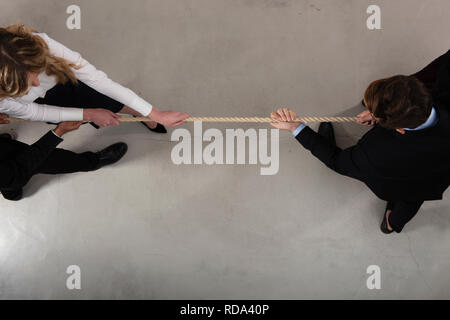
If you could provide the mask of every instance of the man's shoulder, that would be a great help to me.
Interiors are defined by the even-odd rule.
[[[393,130],[386,129],[382,127],[377,124],[376,124],[359,139],[358,144],[372,143],[372,142],[385,140],[386,139],[392,138],[393,134]]]
[[[442,102],[447,105],[447,111],[450,107],[450,49],[445,55],[444,53],[444,58],[439,68],[437,75],[436,81],[433,87],[432,92],[432,96],[435,103]]]

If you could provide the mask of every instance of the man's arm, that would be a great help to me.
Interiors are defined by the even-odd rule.
[[[364,175],[358,164],[364,163],[365,157],[363,153],[358,145],[342,150],[342,149],[329,143],[326,139],[314,131],[309,127],[302,123],[292,121],[298,117],[292,110],[285,108],[277,110],[277,113],[271,112],[271,118],[284,122],[272,122],[271,125],[277,128],[290,131],[301,144],[328,167],[340,174],[361,180]]]
[[[329,168],[340,174],[361,180],[364,175],[361,169],[358,165],[364,162],[364,156],[358,145],[353,146],[345,149],[342,149],[329,143],[326,139],[311,129],[310,127],[306,126],[299,134],[295,136],[296,140]]]

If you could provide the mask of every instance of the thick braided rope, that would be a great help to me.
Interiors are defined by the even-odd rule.
[[[197,121],[206,122],[249,122],[247,123],[255,122],[259,123],[280,122],[284,121],[274,119],[267,117],[190,117],[185,120],[191,122]],[[352,122],[356,122],[356,117],[299,117],[292,122]]]
[[[187,122],[193,122],[197,121],[202,122],[225,122],[248,123],[261,123],[280,122],[284,122],[268,117],[190,117],[184,120]],[[356,122],[357,117],[299,117],[292,122],[302,122],[306,123],[317,122]],[[118,121],[125,122],[131,122],[150,121],[150,119],[145,117],[120,117]],[[15,118],[8,118],[7,120],[18,122],[22,122],[27,120]]]

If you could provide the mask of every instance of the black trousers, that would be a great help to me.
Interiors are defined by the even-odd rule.
[[[37,98],[34,102],[40,104],[44,104],[65,107],[89,109],[87,108],[101,108],[109,110],[117,114],[125,105],[95,90],[79,80],[77,84],[72,83],[71,81],[67,81],[65,84],[59,83],[46,92],[45,98]],[[95,124],[91,123],[94,127],[99,128]]]
[[[408,223],[417,213],[424,202],[423,200],[419,200],[415,201],[390,201],[392,206],[391,213],[389,216],[389,223],[393,230],[397,232],[401,232],[406,223]]]
[[[77,153],[67,150],[58,148],[51,152],[47,159],[39,166],[36,169],[33,174],[43,173],[44,174],[55,174],[80,172],[85,172],[94,170],[98,163],[98,156],[92,152]],[[22,142],[4,138],[0,138],[0,148],[2,151],[0,154],[0,160],[5,160],[13,158],[18,153],[31,146]]]
[[[45,104],[64,107],[83,108],[105,108],[117,114],[125,105],[93,89],[79,80],[77,85],[69,81],[64,84],[59,83],[51,89],[47,91],[44,98],[39,98],[34,101],[39,104]],[[37,168],[33,174],[58,174],[91,171],[98,165],[98,156],[92,152],[77,153],[67,150],[58,148],[54,150],[44,162]],[[1,148],[0,158],[5,160],[12,157],[17,153],[25,148],[29,148],[29,145],[21,142],[7,139],[0,139],[0,150]]]

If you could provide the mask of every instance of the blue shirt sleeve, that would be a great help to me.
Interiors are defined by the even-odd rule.
[[[303,123],[299,125],[293,133],[292,133],[295,138],[296,136],[307,126]]]

